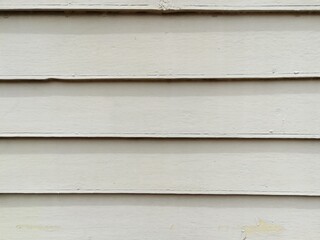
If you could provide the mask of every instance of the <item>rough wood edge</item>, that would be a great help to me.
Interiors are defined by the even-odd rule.
[[[248,134],[242,133],[236,134],[214,133],[48,133],[44,132],[40,133],[25,132],[7,133],[0,133],[0,138],[102,138],[125,139],[137,138],[148,139],[276,139],[274,140],[281,139],[320,139],[320,134],[306,134],[272,133],[252,133]]]
[[[102,3],[90,3],[86,4],[80,3],[44,3],[40,4],[34,3],[25,3],[21,4],[7,3],[0,4],[0,11],[133,11],[158,12],[162,13],[169,12],[306,12],[304,11],[311,12],[320,12],[320,4],[254,4],[185,4],[175,5],[167,1],[158,0],[153,3],[140,3],[133,4],[123,3],[112,3],[108,4]]]
[[[136,80],[146,80],[150,81],[155,80],[190,80],[188,81],[197,80],[231,80],[254,79],[305,79],[320,79],[320,72],[305,73],[303,72],[295,72],[293,73],[284,73],[256,74],[234,74],[216,75],[194,74],[184,75],[186,74],[171,74],[149,75],[0,75],[0,81],[23,80],[27,81],[30,80],[48,81],[49,80]]]
[[[139,189],[135,190],[120,189],[118,190],[110,190],[88,189],[63,189],[58,191],[56,190],[36,190],[26,190],[22,189],[14,190],[0,190],[0,194],[51,194],[49,195],[58,194],[75,194],[79,195],[90,194],[121,194],[125,195],[129,194],[144,195],[215,195],[246,196],[301,196],[318,197],[320,196],[320,192],[314,192],[292,191],[240,191],[226,190],[222,191],[210,190],[179,190],[181,191],[167,189],[165,190],[160,189],[140,190]]]

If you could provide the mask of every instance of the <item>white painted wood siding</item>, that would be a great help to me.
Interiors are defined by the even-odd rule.
[[[99,15],[84,14],[76,15],[50,15],[44,14],[36,15],[8,15],[0,16],[1,43],[0,48],[0,79],[94,79],[188,79],[217,78],[221,79],[240,78],[275,78],[320,77],[320,50],[319,45],[320,33],[320,15],[305,15],[301,16],[289,15],[210,15]]]
[[[33,82],[0,82],[0,136],[17,137],[26,137],[30,136],[51,137],[63,136],[76,137],[178,137],[203,138],[215,137],[240,138],[320,138],[320,126],[319,122],[320,114],[320,82],[311,80],[290,81],[233,81],[199,82],[195,81],[185,82],[51,82],[47,83]]]
[[[4,193],[143,193],[208,194],[299,195],[307,195],[320,196],[320,166],[319,162],[320,146],[319,141],[273,140],[154,140],[147,139],[143,140],[87,139],[2,139],[0,143],[0,192]]]
[[[316,11],[320,10],[320,0],[90,0],[39,0],[0,0],[0,9],[3,10],[129,10],[162,11],[213,11],[307,11]]]
[[[320,240],[320,163],[320,96],[320,0],[118,0],[29,0],[0,0],[0,240],[107,240],[145,240],[149,239],[198,240],[218,239],[227,240]]]
[[[55,239],[63,240],[86,239],[103,240],[108,239],[119,240],[128,239],[133,240],[138,239],[145,240],[154,239],[165,240],[169,239],[182,240],[195,240],[219,239],[232,240],[236,239],[265,240],[276,240],[281,239],[300,240],[304,239],[317,240],[320,235],[320,201],[316,198],[269,197],[211,196],[162,196],[94,195],[23,195],[19,196],[13,195],[9,196],[3,195],[0,199],[0,230],[2,239],[19,240],[32,240]]]

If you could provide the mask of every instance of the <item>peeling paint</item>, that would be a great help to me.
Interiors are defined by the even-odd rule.
[[[243,226],[242,231],[245,235],[246,237],[251,235],[258,234],[272,234],[281,233],[284,229],[281,225],[277,225],[272,223],[269,223],[265,221],[260,219],[257,225],[247,226]]]
[[[31,230],[48,231],[55,231],[61,228],[57,226],[40,225],[17,225],[16,228],[19,229]]]
[[[159,6],[160,10],[165,10],[163,11],[168,10],[172,8],[171,5],[170,0],[160,0],[159,2]]]

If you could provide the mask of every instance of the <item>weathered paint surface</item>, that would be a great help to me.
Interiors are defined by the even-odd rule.
[[[112,239],[116,240],[131,239],[149,240],[156,236],[160,240],[174,239],[179,240],[195,240],[219,239],[234,240],[269,240],[288,239],[293,240],[310,239],[314,240],[320,237],[320,202],[318,198],[292,197],[269,197],[263,196],[259,197],[253,196],[248,197],[232,196],[190,196],[182,195],[178,196],[158,195],[153,196],[143,195],[12,195],[1,195],[0,200],[0,230],[2,239],[19,240],[33,240],[54,239],[63,240],[86,239],[99,240]],[[44,231],[45,226],[55,226],[54,231]],[[32,227],[17,229],[16,225],[26,225]]]
[[[318,141],[256,140],[157,140],[147,139],[143,140],[87,139],[2,139],[0,143],[0,192],[16,193],[128,193],[221,194],[253,194],[276,195],[313,195],[320,196],[320,167],[319,163],[320,147]]]
[[[33,136],[50,137],[54,136],[87,137],[160,137],[217,138],[221,137],[235,138],[320,138],[320,127],[319,123],[320,113],[320,81],[301,80],[299,81],[259,81],[173,82],[54,82],[47,83],[31,82],[0,83],[0,136]]]
[[[6,14],[0,17],[0,24],[1,42],[0,46],[1,58],[0,79],[19,79],[23,80],[46,79],[147,79],[151,80],[160,79],[208,79],[281,78],[320,77],[320,52],[318,39],[320,38],[320,15],[304,15],[299,17],[294,15],[249,14],[245,15],[221,15],[217,16],[196,14],[186,15],[129,15],[107,14],[51,15],[39,14],[34,15]]]
[[[19,231],[22,230],[20,231],[28,230],[33,231],[31,230],[46,231],[56,231],[60,229],[60,227],[56,226],[39,225],[33,225],[23,224],[21,225],[22,224],[16,226],[16,227]]]
[[[265,235],[272,234],[278,234],[284,231],[284,230],[283,226],[277,225],[276,224],[267,222],[263,220],[259,219],[258,223],[255,225],[244,226],[243,229],[244,235],[245,233],[245,238],[258,234],[267,234]]]
[[[218,239],[235,240],[320,240],[320,179],[319,175],[320,103],[320,53],[319,44],[320,34],[319,15],[302,12],[293,16],[292,11],[320,11],[320,2],[316,0],[133,0],[55,0],[0,0],[0,240],[97,240],[150,239],[199,240]],[[122,14],[125,10],[158,12],[183,11],[246,11],[246,14]],[[79,13],[12,13],[5,10],[86,10]],[[121,10],[121,14],[89,13],[92,10]],[[275,14],[264,13],[258,14],[247,11],[279,11]]]

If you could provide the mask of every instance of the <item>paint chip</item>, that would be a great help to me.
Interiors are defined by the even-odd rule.
[[[242,230],[246,237],[251,235],[251,236],[255,234],[276,234],[281,233],[284,229],[282,226],[271,223],[269,223],[265,221],[260,219],[257,225],[249,226],[244,226]]]
[[[17,229],[26,230],[31,230],[48,231],[55,231],[61,228],[57,226],[40,225],[17,225],[16,227]]]

